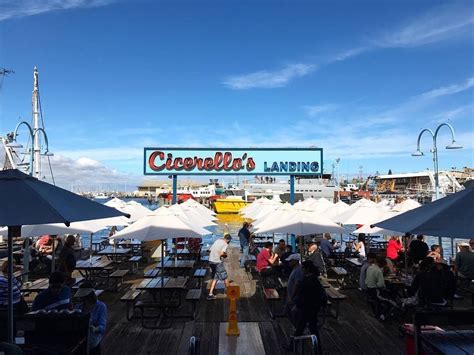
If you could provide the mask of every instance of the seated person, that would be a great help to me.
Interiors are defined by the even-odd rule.
[[[190,251],[195,253],[199,252],[199,251],[201,247],[202,238],[189,238],[188,241],[188,246],[187,246]]]
[[[353,243],[351,242],[346,242],[344,252],[344,256],[345,258],[349,258],[352,257],[352,251]]]
[[[427,244],[423,241],[424,237],[423,235],[417,235],[417,238],[411,241],[408,248],[408,258],[409,256],[411,262],[416,264],[423,260],[427,255],[429,250]]]
[[[66,278],[63,273],[59,272],[53,272],[49,278],[49,288],[39,293],[35,299],[32,307],[33,311],[42,310],[40,309],[49,310],[53,310],[72,309],[71,296],[71,291],[69,287],[65,285]]]
[[[367,290],[367,287],[365,282],[366,280],[367,269],[372,265],[375,263],[376,258],[376,254],[372,252],[369,252],[367,256],[367,260],[363,262],[360,272],[359,282],[359,286],[361,290]]]
[[[9,301],[8,296],[8,261],[5,261],[2,265],[0,276],[0,309],[4,310],[7,309]],[[28,307],[21,294],[20,285],[15,276],[12,283],[13,299],[14,312],[21,314],[28,312]]]
[[[90,314],[90,322],[88,342],[89,350],[89,355],[100,354],[101,342],[105,334],[107,319],[107,308],[105,304],[97,299],[93,285],[89,282],[82,283],[74,297],[78,299],[80,303],[74,308],[81,310],[82,312]]]
[[[67,281],[71,280],[72,276],[72,272],[73,272],[76,266],[76,260],[75,253],[73,248],[75,243],[75,239],[74,235],[68,235],[65,243],[59,255],[58,270],[62,272],[66,275]]]
[[[275,274],[273,273],[272,266],[278,262],[278,255],[272,252],[272,242],[266,242],[261,250],[257,256],[256,266],[256,270],[260,273],[261,276],[267,276]]]
[[[280,239],[278,245],[274,248],[273,252],[279,256],[281,259],[281,255],[285,253],[286,251],[286,243],[284,239]]]
[[[319,274],[326,274],[326,271],[325,264],[320,252],[318,251],[318,247],[316,243],[313,242],[309,244],[308,249],[308,255],[306,259],[306,260],[310,260],[318,270]]]
[[[424,305],[436,304],[443,305],[447,302],[444,297],[444,293],[441,273],[436,271],[433,259],[430,257],[426,257],[420,264],[420,269],[414,278],[411,287],[411,292],[413,295],[417,294],[419,304]]]
[[[431,251],[426,255],[429,257],[433,258],[434,262],[437,263],[441,261],[442,260],[441,251],[441,247],[438,245],[435,244],[431,246]]]
[[[367,293],[375,305],[375,314],[377,318],[384,320],[385,318],[382,305],[383,298],[381,292],[385,287],[385,283],[384,279],[383,270],[386,264],[385,257],[378,255],[376,258],[375,263],[371,265],[367,268],[365,284],[367,289]]]
[[[452,299],[457,297],[456,294],[457,285],[456,284],[456,278],[454,274],[443,258],[439,262],[435,263],[436,271],[441,274],[441,278],[443,291],[443,295],[445,299]]]
[[[47,255],[51,255],[53,251],[53,238],[49,235],[42,235],[37,241],[35,245],[35,248],[41,253]]]
[[[455,270],[459,276],[469,279],[474,279],[474,252],[471,251],[468,243],[459,243],[460,252],[457,253],[455,260]]]

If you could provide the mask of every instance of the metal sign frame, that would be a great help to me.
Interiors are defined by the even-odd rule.
[[[175,147],[144,147],[143,166],[143,172],[145,176],[162,175],[197,176],[204,175],[222,176],[233,175],[254,175],[277,176],[290,176],[295,175],[299,176],[308,175],[322,175],[324,170],[323,161],[323,148],[308,148],[297,147],[275,148],[213,148],[193,147],[189,148]],[[310,152],[315,152],[318,158],[314,161],[319,163],[319,172],[287,172],[270,172],[254,171],[250,172],[246,171],[242,172],[231,171],[227,172],[192,172],[180,173],[180,171],[174,171],[152,172],[147,171],[148,161],[147,152],[154,151],[163,151],[165,154],[167,150],[172,151],[199,151],[220,152],[230,151],[231,152],[258,151],[267,151],[274,152],[278,151],[285,152],[293,151]]]

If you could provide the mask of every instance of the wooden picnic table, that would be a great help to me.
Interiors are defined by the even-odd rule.
[[[47,289],[49,286],[49,279],[47,278],[43,278],[30,282],[26,282],[22,285],[21,290],[23,292],[40,292]]]
[[[179,272],[184,272],[182,271],[189,273],[190,269],[191,271],[194,266],[195,262],[194,260],[177,260],[173,258],[171,260],[171,258],[167,260],[166,260],[164,264],[164,268],[166,272],[166,270],[170,270],[175,276]],[[161,262],[157,263],[157,268],[162,268]]]
[[[346,261],[350,263],[352,265],[350,266],[360,267],[364,264],[358,260],[360,259],[356,258],[346,258]]]
[[[131,254],[132,250],[133,249],[127,248],[121,248],[109,246],[104,249],[98,252],[97,254],[103,256],[105,256],[113,260],[117,265],[119,261],[119,258],[124,258],[128,256],[128,254]]]
[[[161,314],[162,316],[158,328],[168,328],[172,326],[171,321],[166,323],[166,319],[173,318],[172,309],[180,307],[184,291],[186,291],[186,286],[188,279],[187,277],[179,277],[175,278],[163,277],[158,277],[153,279],[144,279],[136,288],[137,290],[146,291],[150,293],[153,299],[152,308],[158,308],[162,310]]]
[[[458,330],[454,331],[434,332],[423,332],[421,335],[421,339],[424,349],[431,348],[435,353],[450,354],[474,354],[474,331],[470,330]]]
[[[82,276],[89,280],[97,276],[113,263],[113,260],[104,260],[99,257],[96,257],[91,260],[87,259],[85,260],[81,260],[76,263],[76,269],[80,272]]]

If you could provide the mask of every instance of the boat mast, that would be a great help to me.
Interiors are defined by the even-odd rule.
[[[34,83],[32,97],[32,105],[33,127],[34,136],[33,143],[33,153],[34,171],[34,175],[37,179],[41,179],[41,164],[40,151],[41,147],[40,136],[41,135],[37,134],[40,127],[39,116],[39,94],[38,71],[36,65],[34,68]],[[29,168],[33,170],[33,165]]]

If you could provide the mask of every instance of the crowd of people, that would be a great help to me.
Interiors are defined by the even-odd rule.
[[[21,281],[13,277],[13,304],[15,314],[19,316],[31,311],[45,311],[78,310],[90,314],[90,321],[88,342],[89,354],[100,354],[100,343],[105,334],[105,329],[107,321],[107,308],[105,304],[97,299],[94,287],[90,282],[86,281],[80,284],[77,291],[74,295],[70,286],[74,283],[72,275],[76,265],[76,257],[73,247],[77,241],[74,235],[68,235],[63,240],[55,236],[42,236],[33,244],[24,246],[31,248],[32,262],[41,255],[48,260],[52,260],[53,255],[57,255],[57,269],[49,275],[48,288],[38,293],[34,299],[30,309],[21,292]],[[2,264],[0,279],[0,311],[6,312],[8,304],[8,260]]]

